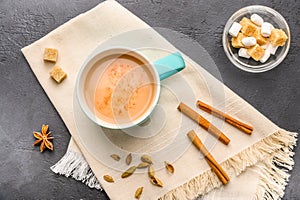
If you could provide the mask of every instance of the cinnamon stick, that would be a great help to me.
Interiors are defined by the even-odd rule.
[[[252,131],[253,131],[253,127],[240,121],[221,111],[216,109],[209,105],[199,100],[197,102],[197,106],[201,109],[221,119],[223,119],[228,123],[246,133],[247,134],[251,135]]]
[[[227,174],[217,162],[209,152],[203,144],[199,138],[193,130],[192,130],[187,134],[190,139],[192,142],[202,153],[204,155],[207,162],[211,168],[215,173],[218,177],[219,179],[224,185],[228,183],[230,179],[228,175]]]
[[[203,128],[213,135],[214,136],[220,141],[227,146],[230,141],[231,140],[216,127],[203,117],[199,114],[193,110],[185,104],[181,102],[178,107],[179,112],[180,111],[189,117],[196,122]]]
[[[229,182],[229,179],[225,179],[227,178],[224,176],[223,175],[216,167],[209,159],[205,158],[205,160],[206,160],[208,164],[217,176],[224,186],[225,185]]]

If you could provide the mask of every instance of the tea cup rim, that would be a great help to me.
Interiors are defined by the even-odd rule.
[[[111,129],[123,129],[130,128],[139,124],[146,120],[152,112],[157,104],[159,99],[160,93],[160,80],[159,75],[154,66],[152,62],[141,52],[136,49],[128,47],[120,46],[113,46],[105,48],[98,48],[88,55],[86,59],[82,65],[77,76],[75,88],[76,92],[76,97],[80,106],[82,110],[88,118],[99,126]],[[151,66],[154,78],[155,84],[157,85],[155,95],[150,107],[141,116],[134,120],[130,122],[124,123],[111,123],[97,117],[95,113],[91,111],[88,107],[86,102],[84,98],[85,98],[84,91],[84,84],[86,79],[86,75],[91,69],[95,63],[105,57],[105,56],[96,59],[99,55],[107,53],[109,51],[114,51],[118,54],[125,54],[131,52],[135,54],[138,59],[143,58],[144,61]]]

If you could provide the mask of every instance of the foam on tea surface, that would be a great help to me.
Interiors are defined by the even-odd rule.
[[[151,106],[154,99],[156,90],[155,87],[153,75],[144,63],[135,57],[128,55],[122,55],[102,64],[105,69],[100,75],[95,92],[94,99],[95,113],[99,118],[111,123],[128,123],[138,118],[146,112]]]

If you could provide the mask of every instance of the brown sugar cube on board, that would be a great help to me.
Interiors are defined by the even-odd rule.
[[[253,35],[257,29],[257,27],[253,22],[252,24],[251,20],[245,17],[240,21],[240,23],[242,26],[241,31],[244,35],[249,36],[253,36]]]
[[[53,78],[57,83],[61,83],[67,76],[67,74],[63,71],[61,67],[57,66],[54,66],[50,73],[51,78]]]
[[[270,40],[273,46],[284,46],[285,43],[288,38],[286,34],[283,30],[279,29],[273,29],[270,36]]]
[[[263,37],[261,34],[261,29],[259,28],[257,28],[253,35],[253,36],[256,40],[259,45],[264,45],[268,43],[268,39],[267,37]]]
[[[256,61],[258,61],[263,57],[265,50],[259,45],[257,44],[252,47],[248,49],[247,48],[247,53]]]
[[[44,61],[53,62],[55,63],[57,60],[58,55],[58,51],[57,49],[49,48],[45,48],[44,53]]]
[[[245,46],[242,44],[242,39],[246,36],[242,33],[240,33],[236,36],[238,37],[232,37],[231,42],[233,47],[236,48],[241,48]]]

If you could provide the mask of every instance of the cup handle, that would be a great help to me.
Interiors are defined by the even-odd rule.
[[[161,80],[162,80],[170,76],[175,74],[185,68],[185,63],[183,58],[179,52],[176,52],[169,55],[158,60],[153,63],[159,75],[160,79]]]

